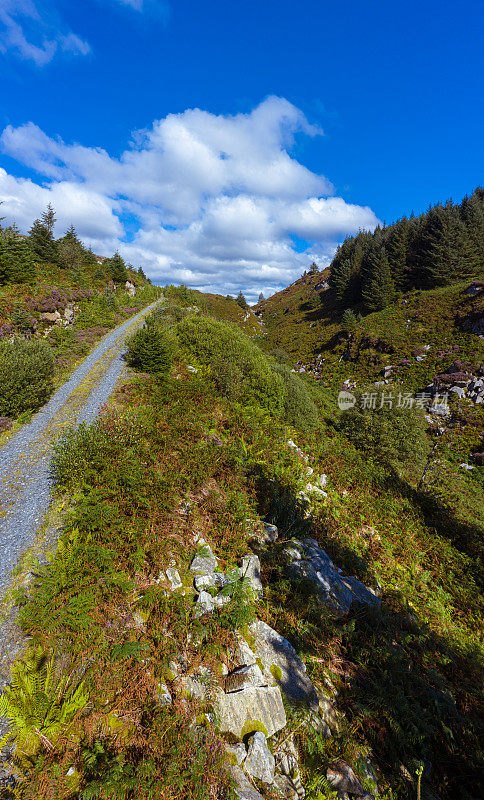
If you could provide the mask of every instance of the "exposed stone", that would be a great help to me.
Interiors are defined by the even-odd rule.
[[[255,594],[259,595],[263,595],[263,588],[260,576],[260,561],[257,555],[247,555],[242,558],[241,571],[241,577],[249,580],[250,585]]]
[[[319,702],[319,717],[322,721],[332,733],[337,733],[340,728],[340,722],[338,713],[335,706],[334,702],[324,695],[320,688],[317,690]]]
[[[316,691],[306,672],[306,666],[301,660],[292,646],[283,636],[262,621],[258,621],[249,626],[249,631],[255,640],[253,647],[254,654],[262,663],[264,676],[269,683],[275,683],[280,686],[286,695],[294,701],[307,703],[314,711],[318,711],[319,703]]]
[[[158,684],[157,697],[159,704],[163,706],[172,704],[172,696],[165,683]]]
[[[172,567],[166,568],[166,576],[170,584],[170,587],[172,591],[182,587],[182,582],[179,574],[177,570]]]
[[[182,693],[189,696],[189,697],[202,702],[206,699],[210,689],[210,681],[205,679],[210,676],[204,675],[199,675],[198,677],[186,676],[182,676],[178,682],[178,686]],[[205,680],[201,680],[202,676]]]
[[[275,764],[275,760],[268,747],[265,735],[261,731],[256,731],[250,740],[249,744],[248,753],[244,765],[245,771],[252,777],[261,781],[266,784],[270,784],[274,781]]]
[[[331,606],[339,613],[347,614],[353,603],[379,607],[381,602],[379,598],[355,577],[347,577],[341,574],[327,554],[315,540],[309,538],[302,541],[296,540],[296,547],[287,547],[281,552],[287,563],[287,574],[291,579],[296,580],[306,579],[313,583],[315,592],[321,601]],[[297,552],[299,558],[295,557]]]
[[[208,574],[215,573],[217,566],[217,560],[212,551],[209,545],[205,544],[199,553],[194,558],[190,566],[190,572],[197,574]]]
[[[238,743],[234,745],[225,744],[225,748],[228,754],[234,758],[238,766],[242,764],[246,757],[247,753],[244,743]]]
[[[61,314],[57,311],[52,312],[42,312],[40,315],[40,319],[50,324],[60,324],[62,319]]]
[[[337,790],[340,795],[348,794],[363,798],[366,800],[374,800],[374,796],[366,791],[357,775],[352,768],[342,760],[336,760],[328,769],[326,775],[328,782]]]
[[[461,399],[465,398],[466,393],[464,388],[459,386],[452,386],[448,391],[455,394]]]
[[[224,595],[220,594],[214,597],[214,602],[216,606],[220,608],[230,603],[231,599],[228,595]]]
[[[276,541],[278,537],[278,528],[274,525],[264,522],[263,525],[263,530],[256,530],[254,532],[249,540],[249,544],[256,550],[261,550],[265,549]]]
[[[240,800],[264,800],[263,796],[252,786],[247,777],[242,770],[240,766],[232,766],[230,769],[235,785],[235,793]]]
[[[213,706],[219,725],[220,733],[230,733],[240,740],[249,733],[262,728],[268,737],[273,735],[286,726],[286,717],[280,689],[276,686],[260,687],[249,686],[240,691],[227,694],[220,689],[216,691]]]
[[[239,691],[249,686],[255,686],[259,687],[268,685],[259,667],[256,663],[250,663],[252,664],[240,666],[227,675],[224,688],[226,693]]]
[[[280,796],[285,800],[302,800],[305,796],[305,792],[299,780],[297,787],[296,784],[289,776],[285,775],[275,774],[273,784],[273,788],[275,788]]]
[[[292,736],[284,740],[283,744],[278,747],[275,752],[275,760],[277,769],[284,775],[291,776],[299,773],[299,756]]]
[[[213,611],[215,606],[214,599],[208,592],[201,591],[197,599],[197,606],[195,610],[195,616],[197,617],[201,616],[206,613],[209,613]]]

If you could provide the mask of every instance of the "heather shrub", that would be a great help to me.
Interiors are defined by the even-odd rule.
[[[127,363],[135,369],[162,377],[167,376],[170,370],[176,350],[176,340],[173,334],[156,324],[154,317],[149,317],[142,328],[138,329],[127,341]]]
[[[260,349],[236,326],[207,317],[190,316],[181,321],[176,328],[180,344],[189,356],[193,356],[201,364],[210,367],[212,377],[219,392],[229,398],[264,407],[277,414],[283,414],[285,396],[282,378],[272,370],[272,365]]]
[[[24,411],[33,411],[39,408],[48,398],[52,392],[55,360],[51,349],[45,341],[26,341],[19,339],[0,342],[0,414],[14,418]]]

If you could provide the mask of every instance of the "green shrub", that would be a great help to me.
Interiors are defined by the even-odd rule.
[[[423,411],[416,408],[399,408],[394,399],[392,408],[385,406],[383,408],[367,409],[357,405],[341,414],[340,428],[355,446],[377,459],[388,464],[422,463],[428,454],[430,445],[426,433],[427,426]]]
[[[25,411],[33,411],[39,408],[48,398],[53,391],[54,356],[49,346],[43,341],[26,341],[19,339],[0,342],[0,414],[14,417]]]
[[[277,414],[283,414],[285,393],[282,378],[272,370],[271,363],[258,347],[238,328],[234,325],[206,317],[187,317],[178,324],[176,329],[181,346],[202,364],[209,366],[218,391],[229,398],[259,405]]]
[[[175,337],[156,324],[153,318],[149,317],[143,326],[130,337],[127,342],[127,363],[137,370],[154,374],[160,377],[168,375],[171,367],[176,349]]]
[[[349,333],[353,333],[356,331],[358,320],[353,310],[351,309],[346,309],[342,316],[342,323],[341,323],[343,330]]]
[[[285,393],[284,404],[284,417],[288,423],[295,427],[305,430],[315,428],[318,422],[318,414],[316,406],[311,397],[308,389],[304,381],[297,375],[285,364],[277,363],[273,365],[273,371],[282,378]]]

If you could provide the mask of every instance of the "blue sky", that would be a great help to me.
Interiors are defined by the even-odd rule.
[[[0,0],[0,194],[2,213],[25,229],[49,200],[58,211],[58,234],[71,220],[97,252],[108,254],[116,248],[162,283],[171,280],[227,293],[243,288],[251,298],[261,290],[268,294],[295,279],[314,257],[323,266],[346,234],[447,199],[459,200],[483,181],[482,132],[482,3],[467,1],[446,5],[429,0],[405,3],[266,0],[201,3],[187,0],[87,0],[75,4],[57,0]]]

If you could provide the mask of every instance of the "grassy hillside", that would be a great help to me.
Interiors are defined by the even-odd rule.
[[[142,272],[126,265],[118,255],[110,259],[98,257],[84,247],[73,230],[60,240],[54,240],[51,233],[45,229],[51,260],[35,251],[31,237],[21,235],[15,228],[0,227],[0,372],[3,376],[0,394],[0,430],[9,430],[15,420],[23,421],[47,399],[54,388],[62,383],[76,365],[108,331],[141,310],[160,295],[161,290],[151,285]],[[26,387],[36,384],[30,393]],[[7,389],[4,376],[9,376]]]
[[[480,337],[469,330],[472,321],[484,315],[484,292],[474,297],[466,293],[472,281],[466,281],[442,288],[427,291],[417,290],[402,295],[397,301],[381,311],[365,315],[351,331],[346,330],[342,319],[343,313],[332,289],[321,291],[316,288],[328,278],[328,270],[321,272],[308,273],[289,287],[255,306],[253,310],[264,323],[267,333],[264,348],[282,348],[294,361],[313,362],[320,356],[321,371],[319,376],[324,386],[338,386],[341,381],[349,378],[363,382],[378,381],[384,365],[400,364],[399,378],[412,389],[425,387],[437,372],[444,372],[456,359],[478,366],[484,361],[484,343]],[[416,360],[417,354],[426,356],[421,362]],[[430,349],[420,354],[420,349],[428,345]],[[401,365],[407,359],[410,363]]]
[[[456,505],[418,483],[431,446],[424,414],[376,418],[365,439],[354,437],[357,419],[340,419],[329,373],[320,381],[297,376],[266,352],[281,345],[295,357],[312,355],[327,321],[330,341],[341,329],[338,321],[304,308],[318,281],[307,277],[264,305],[268,335],[260,337],[264,352],[233,323],[258,328],[231,300],[167,287],[168,304],[133,340],[129,353],[137,372],[117,391],[98,423],[67,436],[56,455],[56,481],[65,512],[59,549],[18,595],[22,629],[31,638],[25,670],[31,683],[39,672],[39,659],[53,657],[55,680],[45,694],[33,691],[27,714],[14,684],[12,702],[21,702],[13,733],[23,744],[14,757],[18,798],[150,798],[216,800],[232,797],[230,736],[221,735],[211,701],[226,685],[224,676],[236,666],[237,635],[254,647],[250,626],[255,616],[271,625],[295,646],[320,694],[318,713],[285,698],[286,727],[268,741],[276,757],[290,739],[298,760],[297,772],[310,800],[336,797],[330,779],[343,763],[354,770],[359,783],[349,796],[376,796],[375,782],[382,800],[411,800],[419,790],[425,800],[475,800],[482,795],[482,667],[477,516],[458,522]],[[293,579],[286,569],[288,555],[309,536],[325,549],[341,573],[355,576],[382,599],[380,611],[357,605],[338,615],[314,596],[310,579]],[[194,614],[200,600],[190,568],[194,556],[209,557],[208,544],[218,560],[218,570],[229,576],[254,546],[260,555],[265,597],[250,592],[243,581],[232,583],[211,613]],[[263,521],[279,526],[279,540],[265,549],[253,544],[264,533]],[[252,790],[268,800],[281,796],[275,785],[254,780]],[[463,474],[463,492],[478,489],[476,470]],[[43,704],[56,689],[57,702],[46,726]],[[379,335],[391,334],[392,324],[379,316]],[[256,718],[243,739],[263,729]],[[342,347],[325,353],[337,365]],[[270,321],[287,318],[279,335]],[[43,734],[19,739],[34,728]],[[348,370],[362,364],[347,361]]]

